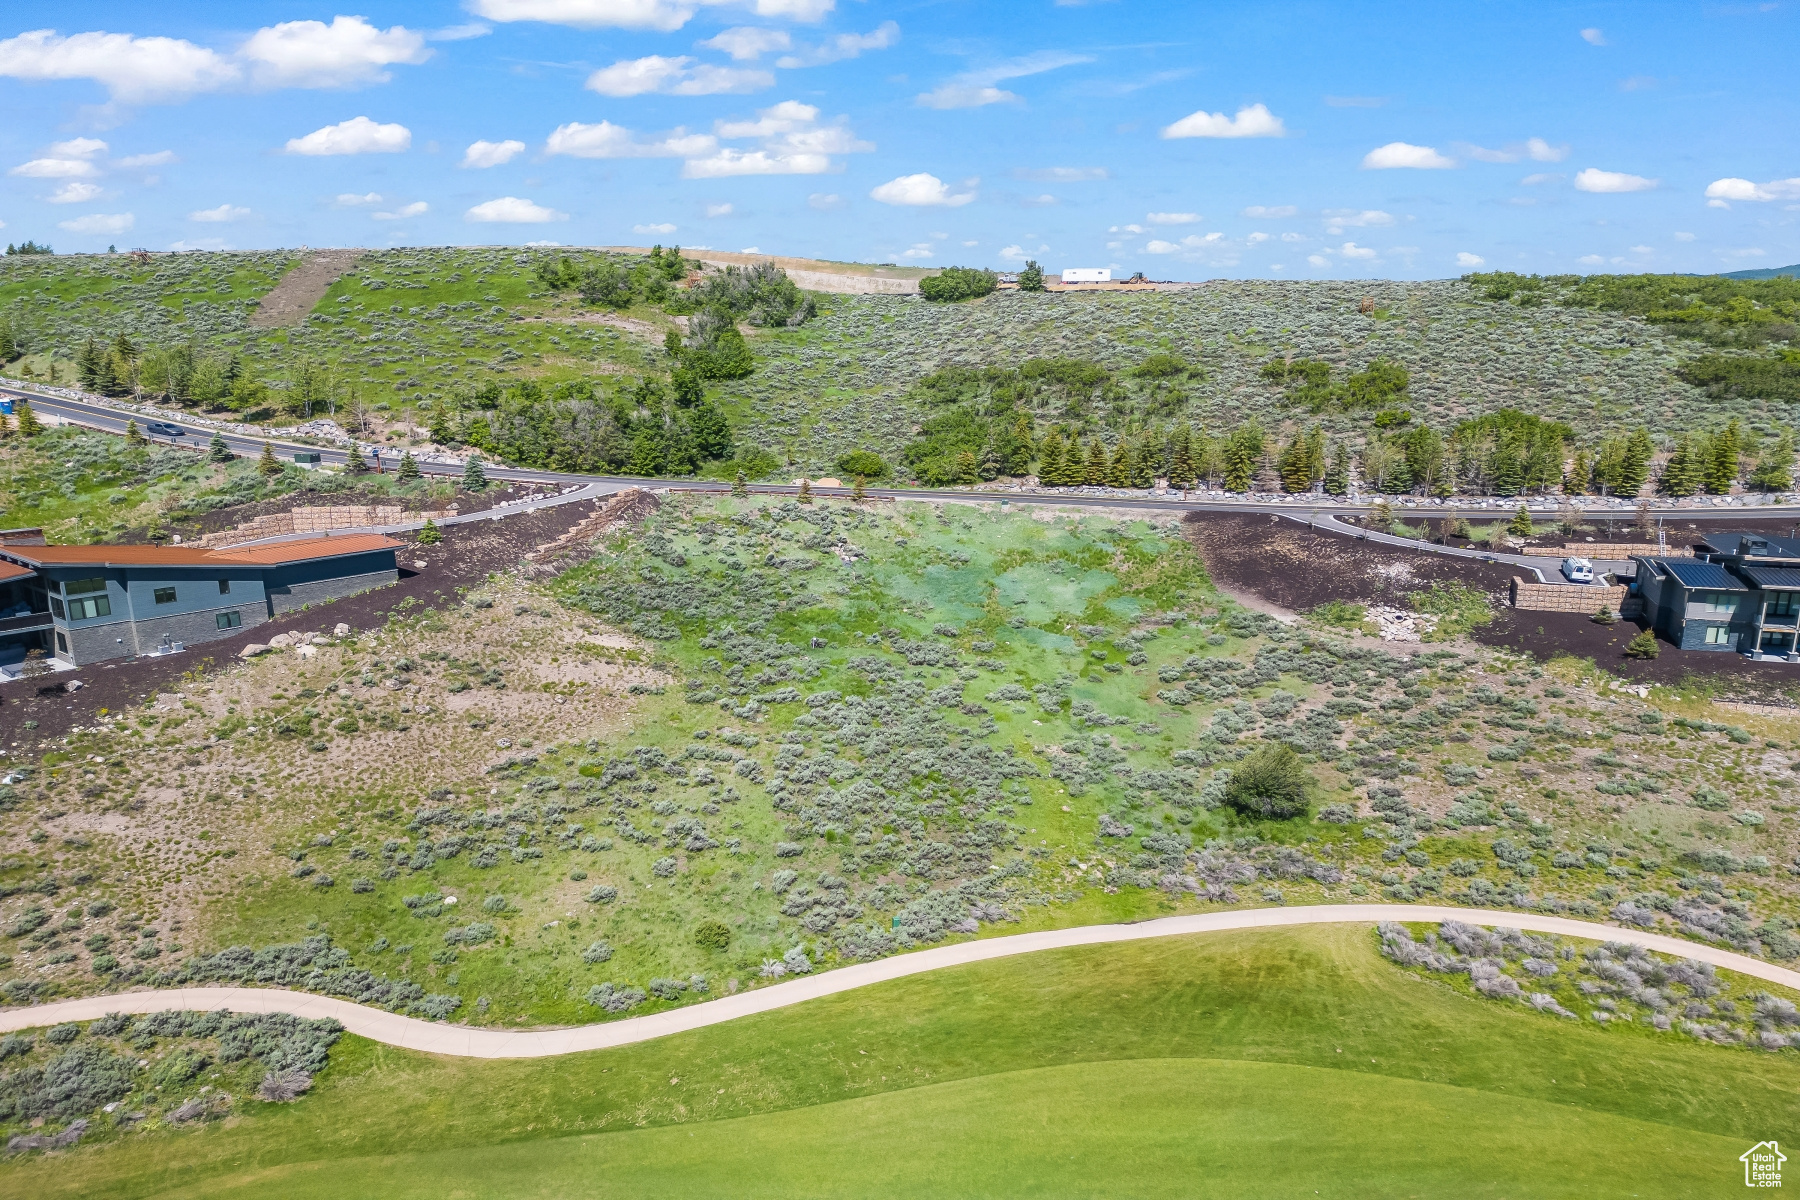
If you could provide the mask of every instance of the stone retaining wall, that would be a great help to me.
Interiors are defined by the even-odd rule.
[[[1605,586],[1542,584],[1525,581],[1518,577],[1513,577],[1510,590],[1510,602],[1515,608],[1533,611],[1567,612],[1593,615],[1604,605],[1616,615],[1623,615],[1622,610],[1627,602],[1628,589],[1623,585]]]
[[[297,507],[286,513],[264,514],[232,529],[203,536],[197,544],[206,548],[229,546],[271,537],[299,534],[323,534],[340,529],[388,526],[424,519],[440,520],[459,515],[456,508],[410,514],[399,505],[372,506]]]
[[[1689,547],[1678,547],[1672,546],[1665,550],[1652,543],[1607,544],[1595,543],[1565,543],[1563,548],[1565,555],[1613,560],[1622,560],[1635,555],[1662,557],[1693,557],[1693,550]]]

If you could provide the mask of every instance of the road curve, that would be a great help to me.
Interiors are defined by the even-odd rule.
[[[138,1014],[165,1011],[283,1012],[311,1018],[334,1017],[352,1033],[391,1045],[429,1053],[489,1059],[536,1058],[622,1046],[704,1027],[915,974],[1037,951],[1203,933],[1316,924],[1452,920],[1588,939],[1631,943],[1654,951],[1693,958],[1790,988],[1800,989],[1800,973],[1742,955],[1667,936],[1559,917],[1505,911],[1417,905],[1349,904],[1243,910],[1171,917],[1125,925],[1087,926],[979,940],[862,963],[670,1011],[606,1023],[549,1030],[513,1031],[432,1023],[335,998],[279,989],[211,987],[146,991],[83,998],[0,1012],[0,1033],[97,1018],[111,1012]]]

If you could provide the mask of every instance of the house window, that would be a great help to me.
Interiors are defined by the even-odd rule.
[[[221,612],[216,615],[217,628],[223,630],[241,627],[241,615],[239,611],[234,610],[227,612]]]
[[[61,619],[66,619],[66,611],[62,600],[57,597],[53,596],[49,598],[49,604],[52,612],[55,617]]]
[[[1722,645],[1728,643],[1729,627],[1721,625],[1709,625],[1705,632],[1705,645]]]
[[[64,634],[58,631],[55,635],[55,641],[58,652],[64,654],[68,653],[68,645]]]
[[[107,591],[105,578],[91,578],[87,579],[67,581],[63,590],[70,596]]]
[[[1800,613],[1800,592],[1776,592],[1770,594],[1766,609],[1767,615],[1790,617]]]
[[[1734,613],[1737,606],[1737,597],[1734,593],[1722,592],[1704,593],[1704,603],[1707,611],[1717,613]]]
[[[176,602],[177,598],[176,587],[159,587],[154,589],[154,599],[156,604],[167,604]]]
[[[220,579],[218,582],[219,594],[229,594],[231,589],[230,583],[230,579]]]
[[[110,599],[105,594],[80,598],[71,597],[68,602],[69,620],[81,620],[110,616]]]

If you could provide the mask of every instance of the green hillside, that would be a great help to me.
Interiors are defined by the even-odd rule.
[[[1794,382],[1780,347],[1793,337],[1793,282],[1664,276],[1535,277],[1484,275],[1440,282],[1212,282],[1177,291],[1119,294],[996,293],[961,304],[898,296],[811,295],[712,272],[700,290],[686,290],[679,257],[481,248],[372,250],[294,327],[254,326],[255,301],[296,260],[284,253],[9,257],[0,263],[0,357],[16,356],[14,377],[74,382],[262,421],[328,416],[379,440],[473,446],[505,460],[571,469],[780,477],[840,473],[846,452],[872,451],[883,474],[954,482],[968,470],[923,471],[917,429],[959,404],[1021,436],[1022,453],[1008,454],[985,423],[965,431],[947,459],[967,450],[979,475],[1038,467],[1045,438],[1156,448],[1162,472],[1174,432],[1191,427],[1197,445],[1218,445],[1247,420],[1257,421],[1270,449],[1307,427],[1359,454],[1417,427],[1448,438],[1467,420],[1513,408],[1568,427],[1569,450],[1597,456],[1606,437],[1643,427],[1661,447],[1741,421],[1748,453],[1783,425]],[[1328,388],[1299,395],[1271,365],[1325,372]],[[993,377],[1038,365],[1040,385],[996,393]],[[974,388],[942,385],[946,369],[976,371]],[[1355,390],[1371,371],[1393,377],[1384,391]]]

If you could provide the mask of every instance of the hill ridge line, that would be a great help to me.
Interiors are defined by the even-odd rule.
[[[335,1018],[351,1033],[398,1047],[430,1053],[486,1059],[538,1058],[618,1047],[706,1027],[883,982],[942,969],[1041,951],[1184,935],[1321,924],[1448,920],[1637,945],[1652,951],[1691,958],[1800,991],[1800,973],[1730,951],[1659,934],[1547,915],[1444,906],[1352,904],[1242,910],[1161,918],[1136,924],[1073,927],[960,943],[858,964],[673,1010],[610,1022],[545,1030],[487,1029],[434,1023],[337,998],[285,989],[246,987],[202,987],[141,991],[59,1001],[0,1013],[0,1033],[61,1023],[96,1019],[110,1012],[229,1011]]]

